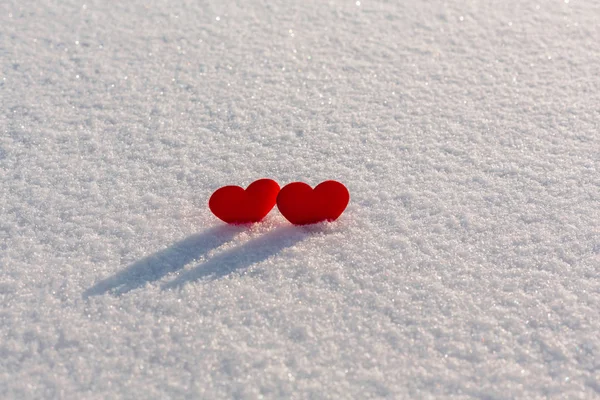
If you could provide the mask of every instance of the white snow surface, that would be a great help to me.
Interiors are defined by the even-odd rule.
[[[198,399],[543,398],[592,399],[600,395],[600,2],[580,0],[293,1],[289,0],[2,0],[0,12],[0,399],[129,399],[192,398]],[[246,185],[264,176],[285,183],[339,180],[351,190],[351,205],[337,222],[306,227],[292,227],[275,208],[262,224],[229,227],[214,217],[206,205],[211,192],[224,185]]]

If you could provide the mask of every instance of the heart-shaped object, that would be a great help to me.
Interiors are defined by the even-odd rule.
[[[215,216],[228,223],[233,224],[239,224],[257,222],[263,219],[270,211],[274,207],[280,188],[276,181],[269,179],[260,179],[250,184],[246,190],[238,186],[227,186],[220,188],[213,193],[209,200],[209,207]]]
[[[314,190],[306,183],[298,182],[290,183],[280,190],[277,200],[277,204],[281,213],[287,220],[296,225],[302,225],[311,224],[323,221],[334,221],[341,215],[347,206],[350,198],[348,189],[342,184],[336,181],[325,181],[316,186]]]

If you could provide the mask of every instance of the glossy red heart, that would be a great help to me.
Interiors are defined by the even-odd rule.
[[[263,219],[275,205],[277,196],[280,190],[279,184],[271,179],[260,179],[250,184],[246,190],[238,186],[227,186],[220,188],[212,194],[209,200],[209,207],[215,216],[228,223],[233,224],[239,224],[257,222]]]
[[[289,221],[294,224],[299,225],[311,224],[323,221],[332,221],[337,219],[343,212],[347,206],[350,196],[347,188],[341,183],[334,181],[325,181],[316,186],[314,190],[306,183],[298,182],[291,183],[282,188],[277,198],[277,205],[282,215]]]

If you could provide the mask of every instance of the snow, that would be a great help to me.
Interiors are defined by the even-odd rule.
[[[204,399],[349,398],[591,398],[600,396],[600,43],[600,3],[592,1],[446,0],[413,1],[159,0],[3,0],[0,9],[0,398],[200,398]],[[274,209],[262,224],[228,227],[211,215],[206,204],[211,193],[222,185],[246,185],[264,176],[284,184],[301,180],[313,186],[330,178],[344,183],[352,193],[349,207],[336,223],[294,228]]]

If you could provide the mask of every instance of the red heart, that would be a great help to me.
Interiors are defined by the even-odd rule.
[[[234,223],[239,224],[257,222],[263,219],[270,211],[274,207],[280,188],[276,181],[269,179],[260,179],[250,184],[246,190],[238,186],[227,186],[220,188],[212,194],[209,200],[209,207],[215,216],[228,223]]]
[[[348,190],[343,184],[335,181],[325,181],[316,186],[314,190],[306,183],[298,182],[291,183],[282,188],[277,198],[277,204],[280,211],[285,218],[293,224],[300,225],[311,224],[327,220],[330,221],[336,220],[344,211],[349,201],[350,197]]]

